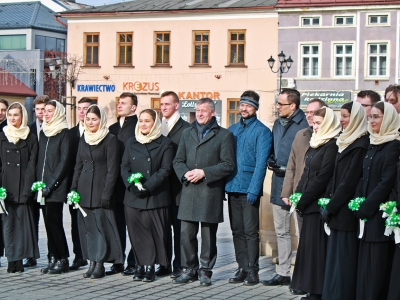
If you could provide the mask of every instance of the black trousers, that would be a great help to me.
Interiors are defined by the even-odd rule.
[[[34,218],[35,227],[37,238],[37,240],[39,240],[38,233],[39,233],[39,229],[40,211],[41,207],[40,203],[37,202],[36,199],[35,199],[32,205],[33,216]]]
[[[187,221],[182,220],[181,223],[181,264],[183,268],[189,268],[189,269],[210,271],[214,267],[217,256],[216,235],[218,227],[218,223],[211,223]],[[200,263],[199,265],[198,252],[198,245],[197,234],[199,230],[199,224],[201,227],[201,237],[202,241],[201,246]]]
[[[259,199],[253,204],[247,203],[247,194],[231,193],[228,196],[228,200],[230,222],[233,238],[236,260],[239,267],[247,271],[251,270],[258,271],[259,269],[259,207],[260,203]]]
[[[121,246],[125,261],[126,255],[125,256],[126,243],[126,222],[124,208],[124,204],[121,202],[116,202],[115,211],[115,216],[119,237],[121,242]],[[128,266],[135,266],[136,262],[136,261],[132,247],[128,255],[127,262]]]
[[[81,245],[79,236],[78,223],[78,217],[79,209],[73,209],[74,205],[69,205],[69,210],[71,217],[71,233],[73,245],[73,251],[75,255],[75,259],[83,259],[83,257]]]
[[[181,258],[180,243],[181,221],[177,218],[179,207],[178,205],[172,204],[170,208],[171,216],[171,225],[169,229],[169,242],[168,253],[169,261],[173,260],[172,259],[173,254],[174,255],[174,259],[172,263],[173,269],[181,269]],[[172,232],[173,230],[173,234],[172,236]]]
[[[63,212],[64,202],[47,202],[42,208],[43,217],[45,225],[47,235],[48,243],[48,252],[52,255],[57,259],[69,258],[69,253],[68,246],[63,225]]]

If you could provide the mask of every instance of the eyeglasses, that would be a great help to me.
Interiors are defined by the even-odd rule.
[[[276,106],[279,107],[290,105],[292,104],[290,103],[287,104],[279,103],[280,102],[276,103]]]
[[[383,117],[383,115],[369,115],[367,118],[368,121],[375,120]]]
[[[360,104],[364,107],[374,106],[372,104]]]
[[[305,114],[308,115],[313,116],[314,115],[316,111],[305,111]]]

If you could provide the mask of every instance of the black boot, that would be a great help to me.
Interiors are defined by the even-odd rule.
[[[88,271],[85,273],[83,275],[84,278],[90,278],[90,277],[92,274],[95,268],[96,264],[96,262],[94,261],[90,261],[90,263]]]
[[[54,269],[55,266],[57,261],[56,262],[56,258],[54,256],[50,256],[49,259],[48,266],[44,268],[41,269],[41,272],[45,274],[46,274],[50,271],[48,270]]]
[[[15,273],[16,271],[16,262],[14,261],[12,262],[8,262],[7,274],[8,273]]]
[[[133,279],[133,281],[142,281],[144,277],[145,270],[145,266],[142,266],[138,265],[135,272]]]
[[[69,263],[68,259],[64,259],[66,258],[58,260],[54,268],[53,269],[49,269],[48,274],[58,274],[67,273],[69,270]]]
[[[92,279],[97,279],[105,277],[105,269],[103,263],[97,262],[95,266],[94,271],[92,273],[90,277]]]
[[[24,272],[24,269],[22,260],[19,260],[15,262],[15,266],[17,274],[18,273],[20,273]]]
[[[153,282],[155,278],[155,266],[153,265],[149,265],[147,266],[146,267],[146,271],[144,275],[143,282]]]

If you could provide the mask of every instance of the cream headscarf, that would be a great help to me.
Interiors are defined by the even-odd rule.
[[[140,126],[138,121],[135,129],[136,139],[139,143],[144,144],[149,143],[154,140],[161,136],[161,122],[156,111],[154,111],[156,115],[155,121],[153,126],[150,131],[149,134],[145,135],[140,131]],[[140,119],[140,114],[139,117]]]
[[[350,145],[357,139],[367,133],[367,123],[365,119],[365,109],[357,101],[353,101],[350,116],[350,121],[347,127],[343,131],[337,140],[338,152],[340,153],[344,150]]]
[[[68,125],[66,119],[64,106],[57,101],[56,100],[50,100],[56,104],[56,108],[52,119],[48,122],[44,118],[42,126],[42,129],[44,133],[47,137],[51,137],[56,135],[62,131],[63,129],[68,128]]]
[[[8,113],[10,109],[10,108],[13,104],[17,104],[21,107],[22,113],[22,118],[21,127],[17,128],[10,124],[10,122],[8,119],[8,125],[3,128],[3,132],[4,132],[7,138],[7,139],[10,143],[17,144],[20,139],[21,139],[25,140],[27,137],[30,131],[29,127],[27,126],[28,120],[27,112],[26,108],[16,101],[15,103],[11,104],[9,108],[7,110],[7,120],[8,118]]]
[[[336,115],[332,109],[324,106],[320,109],[325,109],[326,111],[324,119],[317,133],[313,132],[310,142],[310,146],[313,148],[317,148],[325,144],[330,140],[337,137],[341,130],[340,122]]]
[[[107,116],[105,110],[99,106],[94,104],[89,106],[87,111],[89,111],[91,107],[97,107],[100,111],[100,124],[98,130],[95,132],[91,132],[88,127],[86,123],[86,119],[85,117],[84,125],[85,129],[84,136],[86,142],[90,145],[96,145],[100,143],[107,135],[109,132],[109,130],[107,126]]]
[[[400,117],[397,112],[393,105],[383,101],[384,105],[384,112],[382,121],[379,133],[373,133],[372,128],[370,122],[368,124],[368,130],[370,134],[370,143],[374,145],[378,145],[395,140],[400,140],[399,134],[400,122]]]

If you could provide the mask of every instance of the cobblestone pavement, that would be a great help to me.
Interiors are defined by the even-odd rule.
[[[132,276],[123,276],[119,274],[96,280],[86,279],[82,277],[87,267],[61,275],[46,275],[40,273],[40,268],[47,264],[46,259],[47,250],[45,229],[42,220],[40,226],[40,237],[39,244],[41,257],[36,267],[27,269],[21,274],[8,274],[6,270],[7,261],[3,256],[1,260],[2,266],[0,270],[0,299],[7,299],[126,299],[263,299],[300,299],[300,297],[291,295],[287,286],[265,287],[261,283],[251,287],[247,287],[240,284],[229,284],[228,280],[233,274],[237,268],[227,210],[227,204],[225,201],[225,222],[220,225],[218,231],[218,257],[212,278],[213,282],[210,287],[199,287],[199,281],[183,285],[172,284],[170,277],[160,277],[151,283],[133,282]],[[260,279],[268,279],[273,275],[275,268],[271,261],[271,257],[260,257]],[[68,207],[64,206],[64,224],[71,254],[70,263],[72,262],[73,257],[70,233],[70,220]],[[110,265],[110,264],[106,264],[106,271]]]

